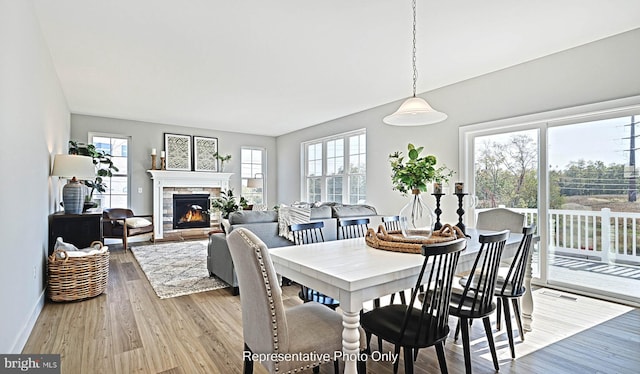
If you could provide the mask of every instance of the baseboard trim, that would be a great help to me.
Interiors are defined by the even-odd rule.
[[[11,349],[11,354],[20,354],[23,350],[30,335],[35,325],[40,314],[44,307],[46,289],[44,289],[38,298],[36,303],[33,308],[31,313],[19,337],[18,336],[16,341]]]

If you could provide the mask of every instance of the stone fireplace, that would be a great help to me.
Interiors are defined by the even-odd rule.
[[[187,227],[174,228],[174,195],[209,195],[209,197],[215,197],[219,195],[220,191],[229,189],[229,180],[232,173],[191,172],[186,171],[148,170],[148,174],[150,175],[153,182],[153,207],[155,239],[159,240],[164,238],[165,234],[188,229]],[[206,206],[202,199],[200,205],[209,215],[209,219],[214,218],[208,212],[210,205],[208,200]],[[204,221],[200,223],[204,229],[210,227],[211,221],[207,222]]]

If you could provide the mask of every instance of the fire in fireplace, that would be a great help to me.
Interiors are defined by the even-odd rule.
[[[196,228],[205,228],[210,226],[209,203],[209,194],[173,194],[173,229]]]

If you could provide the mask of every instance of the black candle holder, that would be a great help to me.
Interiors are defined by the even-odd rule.
[[[465,195],[468,195],[468,193],[455,193],[455,194],[458,198],[458,208],[456,212],[458,215],[458,222],[456,225],[465,235],[465,236],[470,237],[470,236],[466,234],[466,228],[463,222],[463,216],[465,212],[463,208],[463,199]]]
[[[439,230],[442,228],[442,224],[440,221],[440,216],[442,212],[440,208],[440,201],[441,197],[445,194],[441,193],[432,193],[436,200],[436,208],[434,211],[436,215],[436,221],[434,225],[434,230]]]

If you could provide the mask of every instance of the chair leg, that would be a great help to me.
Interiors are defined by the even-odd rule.
[[[394,364],[393,367],[393,373],[396,374],[397,374],[399,365],[399,359],[397,359]],[[399,345],[395,345],[394,349],[394,353],[396,357],[399,357],[400,350],[400,346]]]
[[[405,374],[413,374],[413,351],[412,349],[407,347],[403,347],[404,355],[404,360]]]
[[[368,353],[371,353],[370,342],[372,334],[371,332],[365,331],[366,339],[366,349]]]
[[[459,318],[458,324],[462,333],[463,345],[464,358],[465,366],[465,374],[472,374],[471,363],[470,346],[469,327],[468,318]]]
[[[367,374],[366,367],[366,360],[358,360],[357,363],[357,373],[360,374]]]
[[[248,354],[244,359],[243,372],[243,374],[252,374],[253,372],[253,362],[250,358]],[[245,342],[244,346],[244,350],[247,352],[251,352],[251,351]]]
[[[512,303],[516,320],[521,340],[523,342],[525,338],[523,326],[521,318],[521,312],[520,308],[519,299],[517,298],[512,298]]]
[[[457,341],[459,336],[460,330],[460,320],[459,318],[457,323],[454,335],[454,341]]]
[[[318,366],[316,366],[312,368],[312,372],[315,374],[319,374],[320,372],[320,367]]]
[[[440,342],[435,345],[436,350],[439,364],[440,368],[442,374],[447,374],[448,372],[445,356],[444,349],[444,342]]]
[[[399,296],[400,294],[400,299],[402,304],[405,305],[407,304],[406,299],[406,294],[404,290],[402,291],[400,291]]]
[[[339,359],[338,361],[337,359],[333,361],[334,363],[334,374],[339,374]]]
[[[378,337],[378,351],[381,352],[382,352],[382,349],[383,341],[381,337]]]
[[[501,330],[501,311],[502,307],[501,306],[502,302],[502,298],[497,296],[496,301],[497,306],[496,311],[496,319],[497,317],[496,324],[496,328],[498,331]]]
[[[127,247],[128,249],[127,237],[128,236],[124,236],[123,239],[123,246],[126,253]]]
[[[493,361],[495,370],[499,372],[499,366],[498,362],[496,349],[494,341],[492,332],[491,323],[489,317],[484,317],[483,320],[485,331],[489,345],[492,356]]]
[[[503,303],[504,310],[505,322],[511,353],[511,357],[515,359],[515,350],[514,343],[512,326],[511,322],[510,307],[508,301],[509,300],[504,299],[502,305]]]

